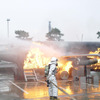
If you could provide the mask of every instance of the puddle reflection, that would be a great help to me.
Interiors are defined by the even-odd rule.
[[[25,85],[24,90],[28,92],[29,94],[24,93],[23,96],[25,98],[36,98],[45,97],[49,97],[48,92],[48,88],[45,84],[39,83],[25,83]],[[71,88],[69,87],[71,86],[67,86],[64,88],[62,89],[67,92],[69,94],[73,94],[73,92]],[[64,95],[64,93],[62,91],[58,90],[58,94],[60,95]],[[35,84],[35,85],[34,86],[34,84]],[[61,86],[61,85],[60,84],[60,86]]]
[[[29,93],[30,94],[27,94],[23,92],[16,88],[16,90],[13,86],[14,89],[14,92],[18,94],[19,96],[26,99],[39,98],[49,97],[48,90],[48,86],[47,88],[46,84],[38,82],[24,82],[26,83],[22,83],[16,84],[19,86]],[[100,85],[99,83],[99,87],[94,87],[94,85],[92,84],[88,84],[84,83],[85,86],[86,84],[86,89],[82,89],[81,86],[82,85],[78,82],[72,82],[68,83],[61,81],[63,82],[58,82],[58,86],[60,87],[70,95],[76,95],[80,98],[84,98],[83,97],[82,95],[86,95],[84,96],[91,98],[92,95],[92,98],[95,98],[95,94],[96,92],[100,92]],[[58,94],[59,96],[61,95],[65,95],[62,91],[58,90]],[[91,95],[89,94],[94,93]]]
[[[29,93],[29,94],[24,93],[24,95],[23,93],[24,98],[35,98],[44,97],[48,96],[48,87],[47,89],[46,85],[38,83],[32,83],[28,84],[30,83],[25,83],[25,88],[23,89]],[[34,86],[34,84],[35,84],[35,85]]]

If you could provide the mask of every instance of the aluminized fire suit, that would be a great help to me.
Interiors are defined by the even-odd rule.
[[[55,76],[57,67],[56,69],[57,60],[56,62],[56,60],[54,61],[51,60],[51,63],[48,76],[47,75],[47,80],[48,80],[52,82],[56,85],[57,85],[56,77]],[[58,88],[56,87],[51,83],[49,85],[49,96],[52,97],[53,97],[53,98],[58,96]],[[49,99],[52,100],[59,100],[57,99]]]

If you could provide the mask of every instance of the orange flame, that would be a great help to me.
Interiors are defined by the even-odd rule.
[[[99,54],[100,52],[100,48],[97,48],[97,50],[93,52],[94,51],[90,51],[89,54]],[[95,58],[99,59],[98,55],[97,57],[93,56],[91,56],[87,57],[90,58]]]
[[[47,65],[50,61],[50,57],[45,56],[45,52],[44,52],[38,48],[32,48],[28,53],[26,58],[24,62],[24,69],[29,69],[40,68],[44,68],[46,64]],[[68,61],[65,63],[60,63],[58,60],[59,69],[60,67],[60,72],[65,71],[69,72],[69,70],[72,66],[73,68],[72,63],[70,60],[68,63]]]
[[[100,66],[100,57],[98,56],[88,56],[88,58],[96,58],[98,61],[99,62],[90,66],[95,68],[93,69],[95,70],[100,69],[100,67],[97,66]],[[100,48],[97,48],[97,50],[93,52],[94,51],[90,51],[89,54],[99,54],[100,52]]]
[[[64,64],[60,64],[63,65],[59,67],[62,67],[60,71],[60,73],[64,71],[67,71],[69,73],[70,68],[72,68],[73,67],[72,62],[72,61],[68,61]]]
[[[38,48],[34,48],[30,50],[27,56],[25,61],[24,62],[24,69],[28,69],[39,68],[44,68],[45,65],[48,64],[48,63],[50,59],[51,58],[47,58],[45,57],[43,52],[41,52]]]

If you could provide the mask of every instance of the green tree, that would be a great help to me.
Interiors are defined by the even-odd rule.
[[[98,31],[97,33],[98,37],[96,38],[100,38],[100,32]]]
[[[62,41],[61,37],[65,35],[61,33],[59,29],[55,28],[54,27],[51,31],[46,34],[47,40],[56,41]]]
[[[23,39],[27,39],[29,37],[29,33],[22,30],[16,30],[15,33],[17,35],[16,38]]]

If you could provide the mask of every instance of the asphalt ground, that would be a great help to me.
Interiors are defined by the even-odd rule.
[[[0,75],[0,100],[49,100],[48,89],[47,85],[45,83],[44,79],[38,79],[41,81],[37,82],[32,80],[28,82],[16,81],[14,81],[13,75],[9,73],[10,74],[2,73]],[[60,99],[61,100],[100,100],[100,80],[98,84],[88,83],[85,82],[81,83],[79,82],[81,81],[74,81],[71,79],[67,79],[69,80],[57,80],[58,86],[66,92],[68,94],[64,94],[62,91],[58,90],[58,96]]]

